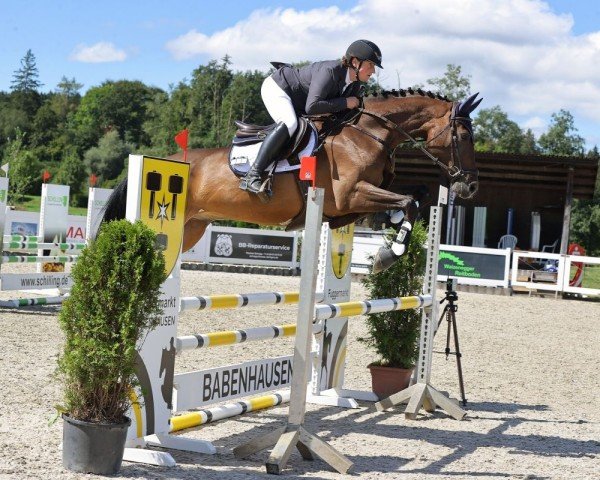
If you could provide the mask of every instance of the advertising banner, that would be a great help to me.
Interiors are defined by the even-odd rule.
[[[438,264],[438,281],[444,281],[449,277],[456,278],[459,284],[466,284],[486,286],[499,286],[508,287],[508,279],[510,255],[510,249],[492,249],[446,245],[440,245]]]
[[[291,268],[296,266],[297,241],[295,234],[278,231],[250,229],[243,228],[229,229],[225,227],[213,227],[210,231],[210,241],[207,262],[212,263],[221,263],[251,265],[281,266]]]
[[[223,401],[252,395],[263,392],[287,387],[291,385],[292,375],[292,363],[293,355],[264,359],[206,370],[177,374],[174,382],[176,391],[174,405],[176,411],[184,411]]]

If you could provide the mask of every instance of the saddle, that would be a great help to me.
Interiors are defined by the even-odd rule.
[[[252,165],[263,141],[270,131],[274,129],[277,124],[265,125],[258,125],[241,122],[236,120],[235,124],[237,128],[229,155],[230,168],[239,177],[244,176]],[[286,147],[274,162],[276,169],[271,168],[272,173],[281,173],[300,169],[300,159],[304,156],[311,156],[317,146],[318,134],[317,129],[310,120],[300,117],[296,131]]]
[[[241,145],[247,145],[260,142],[275,128],[276,123],[268,125],[258,125],[245,123],[236,119],[235,123],[237,130],[232,143],[236,146]],[[289,148],[281,155],[286,158],[292,155],[302,145],[308,140],[305,136],[309,127],[310,121],[301,116],[298,120],[298,126],[293,136],[289,142]]]

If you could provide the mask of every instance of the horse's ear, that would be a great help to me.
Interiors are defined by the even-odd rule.
[[[474,111],[479,105],[483,99],[484,98],[479,98],[472,106],[470,110],[470,112]]]
[[[473,110],[477,107],[482,100],[482,98],[475,103],[474,103],[476,98],[480,93],[475,93],[468,98],[463,102],[461,102],[458,108],[458,112],[460,116],[468,117]]]

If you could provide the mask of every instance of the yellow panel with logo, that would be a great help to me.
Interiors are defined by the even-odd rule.
[[[343,278],[349,266],[351,259],[351,255],[353,243],[354,227],[354,223],[342,227],[331,230],[331,256],[332,268],[336,278],[340,279]]]
[[[164,247],[165,263],[165,268],[167,276],[171,273],[178,259],[182,245],[189,172],[189,164],[177,161],[168,160],[148,157],[144,157],[143,166],[143,179],[141,197],[142,208],[140,214],[141,220],[157,233],[157,242]]]

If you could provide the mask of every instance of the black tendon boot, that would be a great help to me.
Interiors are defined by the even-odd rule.
[[[270,192],[266,192],[262,189],[262,181],[261,176],[264,171],[270,164],[278,153],[289,140],[289,134],[287,126],[283,122],[279,122],[275,128],[266,136],[260,148],[254,163],[246,175],[240,182],[239,188],[258,195],[264,202],[268,201]]]

